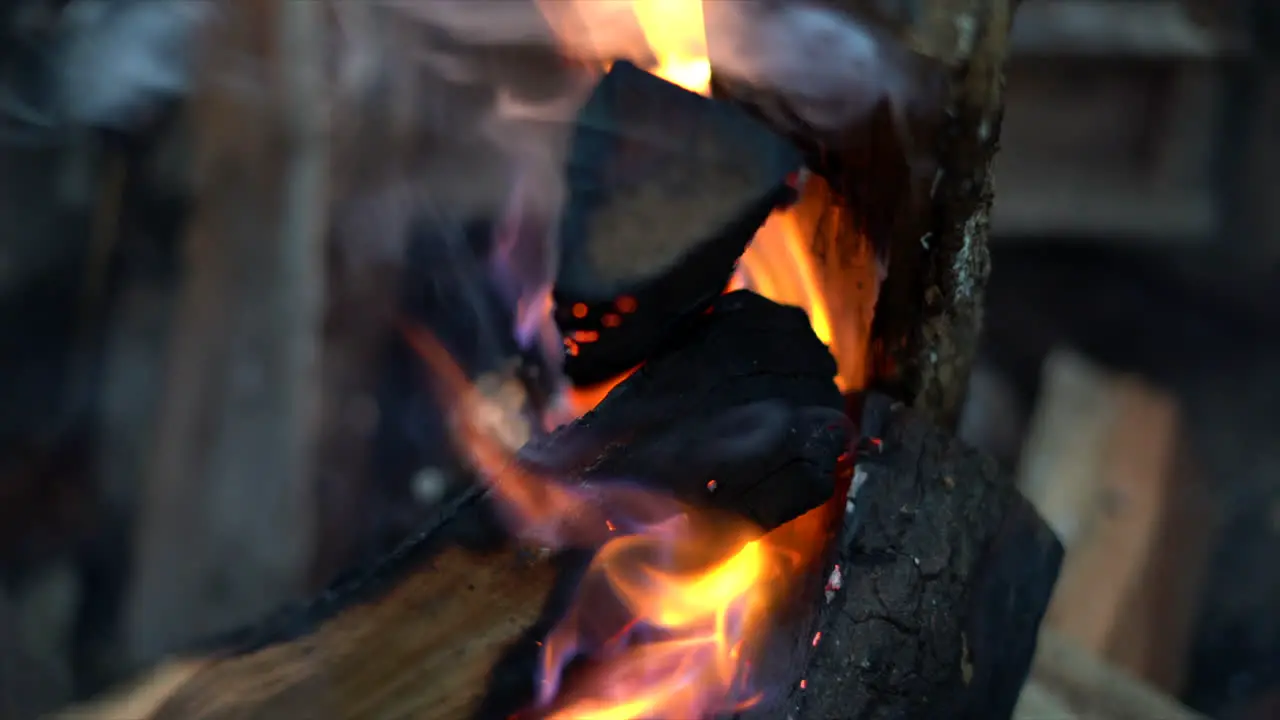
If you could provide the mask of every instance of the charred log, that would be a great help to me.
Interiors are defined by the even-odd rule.
[[[834,492],[835,461],[850,441],[841,397],[833,381],[835,361],[814,334],[804,313],[743,290],[718,297],[704,312],[691,318],[638,370],[621,383],[592,412],[521,452],[526,462],[560,476],[581,479],[632,480],[642,484],[657,484],[688,504],[736,511],[769,530],[825,502]]]
[[[1008,718],[1031,663],[1037,633],[1062,554],[1056,539],[990,459],[960,444],[916,413],[874,397],[865,404],[857,493],[844,535],[836,541],[838,572],[828,574],[817,637],[808,623],[791,644],[806,649],[799,660],[789,656],[789,674],[774,699],[744,713],[744,717],[943,718]],[[93,717],[116,717],[125,708],[138,718],[281,717],[327,710],[330,717],[505,718],[531,695],[538,641],[552,624],[583,558],[561,557],[559,564],[504,546],[484,500],[474,490],[446,509],[438,520],[373,571],[333,589],[310,606],[283,615],[242,636],[225,640],[214,655],[155,675],[127,698],[147,704],[101,706]],[[821,601],[822,583],[810,589]]]
[[[787,711],[797,718],[952,718],[978,720],[1010,717],[1030,668],[1040,626],[1064,553],[1055,535],[992,460],[931,425],[922,414],[873,395],[865,405],[861,430],[864,438],[854,481],[856,491],[838,552],[839,581],[824,612],[820,638],[802,684],[793,685]]]
[[[576,552],[553,559],[517,549],[497,526],[489,499],[473,488],[409,543],[371,571],[338,584],[313,603],[286,612],[210,645],[211,656],[166,700],[142,712],[131,706],[130,717],[189,718],[295,716],[331,706],[335,717],[387,717],[406,712],[417,717],[504,717],[530,704],[539,641],[564,610],[588,557]],[[745,291],[724,296],[641,369],[619,385],[595,411],[523,451],[523,463],[586,484],[629,480],[663,489],[692,504],[746,516],[765,528],[775,527],[829,501],[836,486],[836,468],[850,445],[850,430],[834,380],[834,360],[816,337],[803,313]],[[384,681],[410,694],[385,693]]]
[[[625,62],[617,62],[597,87],[578,118],[567,166],[569,199],[561,226],[562,261],[554,288],[555,320],[566,342],[565,373],[576,385],[596,385],[636,366],[689,314],[700,312],[725,288],[744,249],[773,210],[795,198],[786,178],[799,172],[801,159],[795,148],[736,107],[694,94]]]

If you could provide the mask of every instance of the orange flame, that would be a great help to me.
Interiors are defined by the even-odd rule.
[[[836,381],[842,392],[862,385],[865,349],[860,342],[845,342],[833,332],[832,314],[810,250],[813,241],[801,228],[795,209],[787,209],[776,213],[764,224],[742,257],[740,270],[729,289],[747,287],[777,302],[796,306],[806,310],[815,333],[821,341],[831,347],[840,368]],[[654,61],[648,69],[656,75],[693,92],[709,96],[712,71],[708,53],[702,0],[630,0],[630,9]],[[596,388],[576,392],[571,404],[576,409],[587,410],[622,378],[618,378]],[[633,61],[643,64],[646,58],[632,56]],[[544,3],[561,3],[565,0],[538,0]],[[557,14],[548,8],[548,21]],[[593,31],[589,24],[582,29],[589,34]]]
[[[761,694],[752,684],[751,662],[765,644],[769,613],[800,574],[811,568],[842,513],[844,492],[839,489],[830,502],[768,533],[742,519],[689,508],[668,497],[628,486],[585,487],[535,475],[513,461],[514,447],[498,438],[520,436],[505,426],[518,421],[472,386],[449,356],[428,334],[409,332],[410,339],[447,388],[443,403],[454,411],[457,440],[487,483],[517,537],[553,548],[578,547],[597,549],[568,613],[543,642],[539,706],[553,720],[639,720],[643,718],[695,718],[735,712],[759,701]],[[749,287],[774,300],[806,309],[818,338],[833,344],[831,312],[795,210],[775,213],[756,235],[730,288]],[[701,0],[631,0],[630,9],[655,60],[650,71],[691,91],[709,95],[711,74]],[[622,378],[565,396],[561,410],[576,416],[592,408]],[[864,347],[851,347],[848,359],[834,346],[841,369],[837,382],[843,389],[860,385]],[[567,685],[561,682],[566,666],[581,652],[595,660],[592,668]],[[630,57],[642,65],[650,58]]]
[[[779,599],[775,593],[811,561],[832,524],[832,503],[766,534],[746,520],[689,508],[667,496],[621,484],[572,487],[556,479],[538,476],[514,460],[514,449],[529,430],[514,408],[475,386],[432,335],[407,327],[406,336],[440,381],[443,405],[451,409],[455,440],[487,483],[517,537],[553,548],[598,548],[569,612],[543,642],[540,701],[554,720],[636,720],[640,718],[696,718],[741,710],[761,697],[751,684],[749,659],[760,649],[768,609]],[[598,662],[583,681],[563,689],[560,679],[568,663],[584,651]],[[620,606],[621,614],[603,611],[608,601]]]

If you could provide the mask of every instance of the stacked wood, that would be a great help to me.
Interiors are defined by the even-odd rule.
[[[1128,720],[1134,718],[1158,718],[1170,720],[1204,720],[1203,716],[1194,712],[1123,670],[1102,660],[1051,630],[1043,630],[1040,637],[1030,680],[1024,688],[1014,715],[1014,720],[1043,720],[1047,718],[1066,718],[1085,717],[1097,720]]]
[[[813,617],[783,624],[800,655],[775,685],[792,690],[751,712],[766,713],[787,705],[808,713],[864,718],[938,714],[978,720],[1010,713],[1025,674],[1060,552],[1055,540],[994,464],[960,445],[945,431],[958,414],[980,324],[991,186],[988,167],[999,137],[1002,69],[1013,0],[936,0],[921,5],[897,31],[945,79],[944,108],[927,140],[905,139],[891,109],[875,115],[871,128],[822,136],[804,128],[784,128],[811,139],[804,149],[838,162],[817,165],[826,183],[815,183],[845,215],[859,242],[881,248],[890,268],[876,314],[872,380],[917,408],[880,408],[862,423],[885,450],[862,469],[855,524],[830,540],[843,577],[826,603],[822,583],[805,587]],[[296,110],[281,136],[249,128],[250,141],[239,147],[214,127],[203,155],[205,205],[260,207],[252,228],[198,211],[192,233],[193,256],[210,266],[186,294],[161,440],[170,436],[148,491],[150,505],[178,508],[171,516],[152,515],[144,529],[149,548],[134,615],[191,602],[233,567],[238,587],[257,587],[261,598],[237,598],[238,613],[298,587],[296,549],[309,541],[306,523],[278,522],[252,543],[281,558],[259,572],[217,547],[184,546],[182,532],[217,536],[199,502],[231,497],[237,487],[275,487],[287,512],[307,501],[306,401],[317,381],[302,361],[315,320],[316,258],[302,251],[322,230],[315,224],[290,225],[282,216],[317,196],[316,131]],[[496,539],[488,499],[473,492],[449,506],[403,549],[354,581],[338,583],[314,603],[269,619],[254,630],[158,671],[125,697],[129,703],[74,711],[96,717],[284,717],[321,708],[338,717],[466,717],[527,700],[531,655],[565,584],[562,566]],[[282,364],[298,370],[268,396],[288,415],[275,423],[277,463],[248,467],[261,460],[233,456],[250,431],[228,425],[235,395],[216,392],[229,378],[217,355],[239,336],[234,316],[211,299],[233,296],[241,309],[258,297],[227,292],[231,255],[217,257],[208,238],[234,237],[231,248],[292,248],[298,255],[276,252],[254,277],[279,273],[292,283],[263,282],[250,289],[268,295],[257,307],[275,309],[292,300],[297,310],[279,336]],[[243,0],[246,25],[235,28],[256,57],[280,58],[269,36],[314,19]],[[199,473],[183,492],[158,489],[186,463]],[[171,644],[178,631],[160,628],[142,647]],[[926,154],[938,172],[915,173],[911,152]],[[166,580],[162,570],[180,559],[196,569]],[[234,187],[230,176],[255,178],[263,187]],[[216,610],[207,613],[211,627],[228,619]],[[204,446],[224,432],[237,441]],[[727,96],[751,106],[755,101],[727,89]],[[287,256],[299,262],[291,272],[278,263]],[[201,417],[220,430],[201,434]],[[266,527],[254,511],[243,522]],[[826,642],[811,643],[815,623]],[[252,322],[281,317],[272,309]],[[263,481],[265,466],[280,471]]]
[[[1022,478],[1023,488],[1068,548],[1065,563],[1045,624],[1057,635],[1160,690],[1175,695],[1180,692],[1216,521],[1208,491],[1196,472],[1191,443],[1184,434],[1177,399],[1140,380],[1100,369],[1073,353],[1057,351],[1046,361],[1042,394],[1023,455]]]

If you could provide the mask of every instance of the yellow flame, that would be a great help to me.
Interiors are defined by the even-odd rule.
[[[748,284],[762,295],[781,303],[795,305],[807,309],[814,332],[824,344],[832,344],[831,323],[826,301],[811,261],[808,247],[809,241],[801,231],[794,213],[786,211],[772,216],[761,229],[743,257],[742,265]]]
[[[767,533],[741,526],[726,535],[726,528],[692,511],[693,525],[679,532],[612,537],[597,552],[586,581],[604,581],[626,606],[633,621],[666,630],[666,640],[632,646],[600,665],[595,677],[550,715],[551,720],[633,720],[652,717],[692,717],[734,709],[718,704],[733,698],[748,670],[744,656],[758,651],[766,625],[762,617],[778,591],[813,561],[843,509],[843,491],[838,491],[829,503]],[[765,223],[746,252],[731,288],[746,286],[778,302],[806,309],[815,334],[830,347],[834,341],[831,311],[800,220],[794,209],[776,213]],[[630,7],[653,57],[648,69],[658,76],[694,92],[709,96],[711,73],[701,0],[631,0]],[[509,487],[502,496],[534,519],[527,526],[545,525],[545,517],[583,517],[583,504],[562,487],[514,477],[509,468],[491,476]],[[575,604],[567,619],[546,637],[544,661],[575,646],[575,614],[597,610]],[[674,555],[688,559],[688,573],[653,565],[652,558]],[[613,382],[577,398],[591,407]],[[860,381],[843,375],[836,380],[843,389]],[[737,710],[753,704],[758,698],[738,699]],[[862,358],[852,356],[850,366],[861,369]],[[650,58],[630,57],[642,65]]]
[[[813,265],[806,239],[792,211],[784,211],[774,215],[761,229],[743,257],[742,266],[746,282],[736,279],[735,284],[749,286],[761,294],[778,302],[799,306],[807,311],[815,333],[824,344],[831,345],[833,337],[829,309]],[[708,54],[702,0],[632,0],[632,10],[648,45],[656,60],[656,66],[650,69],[654,74],[691,91],[706,95],[710,93],[711,67]],[[844,390],[846,378],[840,377],[838,382]]]
[[[709,59],[701,0],[632,0],[632,9],[647,43],[657,59],[657,67],[650,69],[654,74],[691,91],[706,95],[710,91],[711,68]]]

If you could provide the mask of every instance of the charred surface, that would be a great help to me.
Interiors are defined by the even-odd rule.
[[[540,640],[561,616],[589,557],[577,552],[553,558],[514,547],[494,521],[488,498],[475,488],[452,503],[413,539],[381,562],[338,583],[312,603],[282,612],[253,627],[206,645],[203,666],[151,711],[131,716],[143,718],[335,717],[504,718],[530,704]],[[831,499],[838,460],[849,446],[850,430],[834,380],[835,362],[813,333],[803,313],[745,291],[723,296],[587,416],[526,451],[523,460],[585,484],[627,480],[667,491],[693,504],[740,514],[773,528]]]
[[[800,170],[801,156],[794,147],[737,107],[692,93],[625,62],[617,62],[600,83],[579,116],[565,173],[569,196],[560,228],[561,262],[554,288],[555,320],[566,342],[565,374],[577,385],[592,385],[609,379],[643,362],[686,316],[700,311],[725,288],[743,251],[772,210],[795,199],[787,178]]]
[[[849,424],[843,412],[843,400],[833,381],[837,366],[826,347],[817,339],[803,311],[780,305],[746,290],[719,296],[704,313],[691,318],[648,362],[616,387],[593,411],[521,453],[530,464],[579,481],[631,481],[668,491],[689,504],[738,512],[768,530],[826,502],[834,490],[835,461],[849,442]]]
[[[672,494],[691,505],[720,509],[749,518],[764,529],[773,529],[831,501],[851,441],[852,425],[843,411],[844,401],[834,383],[835,363],[799,309],[780,305],[746,290],[719,297],[705,314],[618,386],[590,413],[523,451],[524,461],[580,483],[634,482]],[[512,650],[490,676],[490,691],[478,718],[507,718],[529,705],[538,661],[537,644],[563,612],[589,557],[564,557],[560,579],[538,622]],[[807,646],[820,581],[794,593],[775,617],[778,650],[790,657],[796,645]],[[790,673],[794,665],[784,669],[769,667],[768,674]],[[816,581],[822,567],[814,567],[811,576]]]
[[[839,552],[842,586],[829,602],[821,626],[822,636],[804,678],[804,688],[795,685],[788,700],[790,715],[799,718],[953,718],[983,720],[1009,717],[1029,669],[1041,621],[1061,562],[1062,548],[1051,531],[990,458],[963,445],[913,411],[872,398],[863,412],[863,434],[882,443],[864,442],[854,483],[861,483]]]

